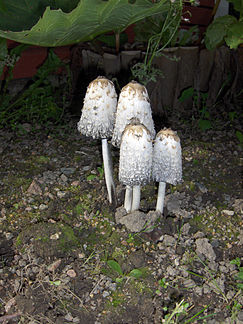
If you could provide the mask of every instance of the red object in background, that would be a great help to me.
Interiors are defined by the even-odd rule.
[[[24,78],[28,78],[33,77],[36,73],[38,69],[44,62],[47,57],[47,47],[31,46],[22,52],[22,53],[20,58],[16,64],[13,70],[13,78],[15,79]],[[61,47],[57,47],[53,49],[55,53],[59,56],[59,58],[65,62],[70,59],[70,46],[63,46]],[[7,42],[9,50],[15,47],[20,44],[14,41],[8,40]],[[1,79],[5,79],[6,70],[2,74]]]
[[[215,3],[214,0],[198,0],[200,1],[200,5],[199,6],[195,6],[190,4],[186,2],[184,3],[183,14],[183,18],[189,21],[182,20],[181,24],[181,28],[184,29],[188,29],[193,26],[196,25],[200,28],[199,29],[201,36],[202,37],[208,26],[211,22],[212,18],[212,14]]]

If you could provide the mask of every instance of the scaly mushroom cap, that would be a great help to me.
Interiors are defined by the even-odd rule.
[[[149,182],[151,177],[152,157],[152,139],[150,133],[145,126],[141,125],[128,125],[123,133],[120,148],[119,175],[119,181],[126,185],[132,186],[139,185],[143,185]]]
[[[132,122],[132,120],[136,119],[138,123],[143,124],[150,132],[153,139],[155,135],[154,124],[152,117],[152,113],[148,95],[146,88],[142,85],[134,81],[132,81],[122,88],[119,97],[117,108],[115,125],[112,138],[112,144],[115,146],[119,146],[121,141],[121,137],[124,130],[126,126]]]
[[[152,179],[158,182],[164,182],[169,183],[174,185],[180,181],[182,177],[182,166],[181,149],[180,140],[176,132],[175,132],[170,129],[163,129],[157,134],[154,145],[153,152]]]
[[[108,138],[112,136],[115,120],[115,115],[117,103],[117,96],[113,82],[104,77],[98,77],[90,83],[87,89],[86,95],[85,95],[81,118],[78,124],[78,131],[84,135],[92,137],[97,139],[100,138]]]

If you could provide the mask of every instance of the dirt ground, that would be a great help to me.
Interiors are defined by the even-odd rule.
[[[173,126],[180,136],[183,154],[183,182],[175,186],[167,185],[164,215],[160,216],[152,227],[145,227],[138,233],[129,231],[125,225],[117,224],[114,214],[124,201],[124,188],[118,181],[119,150],[111,147],[118,201],[117,206],[109,204],[104,180],[100,142],[80,135],[77,130],[77,117],[68,120],[65,126],[55,126],[51,129],[41,129],[24,123],[19,133],[0,129],[0,323],[64,323],[101,324],[204,323],[214,324],[223,323],[243,323],[242,275],[239,280],[243,257],[243,237],[242,148],[235,132],[241,126],[239,121],[216,120],[212,129],[204,132],[181,119]],[[157,194],[157,184],[151,183],[142,188],[140,211],[146,215],[155,209]]]

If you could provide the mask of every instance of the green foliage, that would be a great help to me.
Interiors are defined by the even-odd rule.
[[[0,27],[0,36],[23,43],[50,47],[55,46],[61,46],[91,40],[98,36],[107,32],[112,31],[119,33],[132,24],[151,15],[160,14],[168,10],[170,0],[162,0],[156,3],[146,0],[138,0],[133,3],[126,0],[109,0],[111,1],[94,0],[70,1],[70,7],[65,0],[54,1],[50,2],[46,0],[32,0],[31,3],[24,0],[12,0],[8,2],[5,0],[0,11],[0,21],[3,21]],[[10,10],[14,18],[12,19],[6,19],[9,15]],[[70,11],[65,13],[64,9]]]
[[[239,257],[237,257],[237,258],[230,261],[230,264],[235,264],[237,266],[238,270],[239,271],[235,277],[235,278],[237,281],[237,288],[241,289],[242,291],[243,289],[243,267],[241,267],[241,261]]]
[[[162,71],[154,67],[153,64],[154,58],[164,54],[161,53],[165,48],[171,45],[176,37],[178,29],[180,25],[183,5],[182,0],[176,0],[171,2],[169,7],[163,19],[158,18],[160,22],[157,26],[150,29],[152,33],[148,40],[148,43],[144,61],[143,63],[138,63],[133,66],[131,70],[133,77],[141,83],[145,85],[151,81],[156,81],[156,78],[160,75],[162,75]],[[145,29],[149,29],[148,28],[145,21]]]
[[[12,72],[15,64],[8,65],[8,72],[6,80],[1,85],[2,90],[0,96],[0,127],[4,127],[7,126],[13,129],[19,128],[19,125],[24,122],[42,125],[47,125],[48,122],[58,123],[61,119],[64,111],[65,96],[59,106],[56,101],[57,96],[53,87],[47,77],[52,73],[57,71],[59,67],[64,67],[64,64],[53,51],[50,51],[48,57],[44,63],[39,69],[36,74],[31,85],[19,95],[13,98],[8,92],[8,86],[13,77]],[[7,56],[9,61],[18,61],[14,58],[18,58],[21,53],[26,47],[26,45],[19,45]]]
[[[210,114],[207,108],[206,101],[207,101],[208,93],[199,92],[194,89],[193,87],[186,88],[188,89],[183,90],[179,98],[177,99],[181,102],[183,102],[191,98],[193,99],[193,104],[196,109],[197,107],[197,110],[198,116],[196,116],[198,124],[198,127],[203,131],[205,131],[211,128],[212,128],[212,124],[210,120]]]
[[[222,16],[217,18],[208,26],[205,37],[205,42],[207,49],[211,50],[221,45],[225,42],[231,49],[236,49],[239,45],[243,43],[243,5],[242,1],[238,0],[227,0],[233,4],[235,10],[238,11],[240,16],[238,20],[235,16],[228,15]]]
[[[120,276],[116,278],[116,282],[118,283],[122,282],[122,280],[126,277],[132,277],[136,279],[138,279],[143,275],[143,271],[139,269],[135,269],[131,270],[128,274],[124,274],[119,263],[114,260],[108,260],[107,263],[110,268]]]
[[[243,147],[243,133],[241,131],[237,130],[236,132],[236,136],[240,143],[240,145],[242,145]]]

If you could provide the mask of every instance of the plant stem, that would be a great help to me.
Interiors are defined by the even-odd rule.
[[[133,190],[132,205],[131,211],[134,211],[139,209],[140,203],[141,189],[140,185],[135,185],[137,186],[133,186]]]
[[[163,210],[164,204],[165,193],[166,183],[164,182],[159,182],[159,185],[157,198],[156,211],[161,212],[159,213],[163,214]]]
[[[132,206],[132,187],[130,186],[126,186],[125,196],[124,205],[125,210],[126,208],[126,210],[128,214],[131,210]]]
[[[115,186],[112,172],[113,174],[112,162],[109,148],[108,144],[107,139],[102,139],[102,153],[104,166],[104,170],[106,185],[108,193],[108,198],[111,205],[114,197],[115,204],[116,202],[116,197]]]

